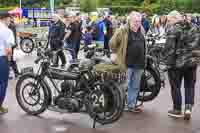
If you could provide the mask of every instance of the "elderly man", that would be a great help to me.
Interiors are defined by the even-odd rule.
[[[12,53],[12,46],[14,46],[15,42],[14,35],[12,31],[8,28],[8,26],[10,22],[10,17],[9,13],[5,11],[1,11],[0,14],[0,48],[0,114],[3,114],[8,112],[8,109],[4,108],[2,105],[4,101],[6,94],[6,90],[8,85],[9,67],[8,62],[8,58],[11,57]]]
[[[130,13],[128,23],[126,26],[124,26],[116,31],[110,41],[110,47],[113,52],[117,54],[116,63],[121,66],[122,69],[128,69],[128,110],[130,111],[137,112],[141,112],[142,110],[141,108],[136,106],[136,103],[139,90],[141,77],[143,73],[145,65],[145,39],[143,34],[143,30],[141,26],[142,17],[140,13],[134,11]]]
[[[184,17],[180,14],[174,14],[172,15],[168,15],[168,24],[167,39],[165,47],[163,52],[162,52],[166,58],[168,69],[168,75],[171,88],[171,92],[173,103],[173,109],[168,111],[168,115],[174,117],[178,118],[183,117],[187,120],[190,120],[192,108],[194,104],[194,91],[196,79],[197,63],[193,53],[195,49],[199,48],[199,35],[195,27],[191,25],[190,20],[184,20]],[[181,86],[182,80],[184,77],[185,99],[185,107],[184,116],[182,113],[182,103]]]

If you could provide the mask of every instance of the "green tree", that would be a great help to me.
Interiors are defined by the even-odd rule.
[[[95,11],[96,9],[96,0],[81,0],[80,3],[80,5],[81,11],[88,12]]]

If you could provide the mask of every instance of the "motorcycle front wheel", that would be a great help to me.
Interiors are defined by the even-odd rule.
[[[38,80],[37,79],[36,77],[26,74],[28,75],[23,75],[18,81],[16,87],[16,98],[19,105],[22,109],[22,110],[31,115],[38,115],[44,112],[47,108],[49,103],[48,98],[49,100],[49,96],[47,91],[45,88],[44,84]]]
[[[115,122],[120,119],[123,113],[124,108],[125,104],[124,92],[114,84],[115,83],[111,81],[107,81],[103,83],[94,84],[96,85],[93,87],[98,87],[99,89],[97,90],[100,90],[104,96],[104,98],[101,97],[101,95],[98,96],[98,92],[93,93],[89,94],[87,108],[89,115],[94,119],[96,119],[96,123],[97,122],[104,125],[105,124],[110,124]],[[103,101],[104,105],[105,106],[96,108],[95,104],[97,104]],[[91,99],[94,98],[95,97],[95,99]],[[97,96],[95,96],[96,94]]]

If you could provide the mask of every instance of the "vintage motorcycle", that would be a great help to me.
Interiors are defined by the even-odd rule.
[[[125,104],[124,92],[112,81],[108,82],[102,82],[95,80],[93,73],[90,71],[93,69],[93,65],[85,67],[81,67],[75,72],[70,72],[63,69],[54,68],[50,66],[50,61],[53,55],[51,51],[47,50],[44,52],[41,51],[40,55],[35,61],[36,65],[40,62],[40,66],[37,72],[35,74],[32,67],[27,67],[22,70],[22,75],[17,82],[16,89],[16,95],[17,101],[21,108],[26,112],[31,115],[38,115],[42,113],[47,109],[58,112],[63,113],[87,113],[94,119],[94,123],[93,127],[95,127],[95,123],[97,122],[101,124],[109,124],[114,122],[118,120],[122,115]]]

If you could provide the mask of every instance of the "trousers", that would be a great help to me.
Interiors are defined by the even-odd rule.
[[[0,105],[1,107],[3,103],[5,98],[8,84],[8,80],[0,80]]]
[[[185,98],[185,104],[195,105],[194,104],[195,88],[196,78],[196,74],[197,68],[195,65],[194,67],[182,68],[171,69],[169,70],[168,71],[169,82],[171,87],[171,93],[173,104],[173,108],[179,110],[183,109],[182,108],[182,99],[181,86],[183,78],[184,80]]]
[[[138,94],[140,89],[140,83],[142,75],[144,70],[140,68],[128,68],[128,100],[127,98],[128,102],[128,106],[130,107],[134,107],[136,103]]]

